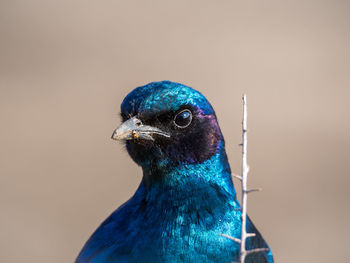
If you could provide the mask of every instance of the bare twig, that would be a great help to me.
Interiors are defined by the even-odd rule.
[[[247,207],[247,176],[249,168],[248,169],[247,158],[247,112],[246,99],[246,95],[244,94],[242,98],[243,102],[243,109],[242,132],[242,158],[241,175],[242,179],[241,183],[242,187],[242,201],[241,224],[241,235],[240,258],[240,262],[243,263],[247,254],[245,246],[246,242],[247,234],[246,229]]]
[[[240,246],[240,258],[239,262],[234,263],[244,263],[246,256],[250,254],[270,250],[267,248],[258,248],[246,250],[246,239],[251,237],[255,237],[257,235],[254,233],[246,233],[247,217],[247,203],[248,193],[262,190],[261,188],[251,189],[247,189],[247,178],[249,170],[249,167],[247,163],[247,141],[248,143],[247,136],[247,104],[246,95],[244,94],[242,98],[243,102],[243,110],[242,133],[242,143],[238,145],[242,146],[242,158],[241,175],[233,174],[233,176],[241,181],[242,197],[242,203],[240,208],[234,209],[237,211],[241,211],[241,237],[240,239],[224,234],[219,234],[222,236],[230,239],[241,245]]]
[[[247,203],[248,193],[256,191],[261,191],[261,188],[253,189],[247,189],[247,180],[249,169],[247,162],[247,141],[248,143],[247,136],[247,104],[246,95],[244,94],[242,98],[243,102],[243,110],[242,133],[242,157],[241,178],[242,197],[241,228],[240,259],[240,263],[244,263],[247,255],[263,251],[268,251],[268,248],[259,248],[248,250],[246,250],[246,238],[253,237],[257,234],[253,233],[246,233],[247,207]]]

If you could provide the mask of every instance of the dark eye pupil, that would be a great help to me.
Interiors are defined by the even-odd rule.
[[[185,128],[186,127],[191,123],[192,119],[192,115],[190,111],[189,110],[185,110],[176,115],[174,121],[176,125],[177,126],[181,128]]]

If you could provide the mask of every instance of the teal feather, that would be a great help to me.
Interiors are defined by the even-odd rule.
[[[176,138],[166,141],[156,138],[152,144],[141,144],[130,141],[127,142],[127,149],[130,155],[143,169],[143,178],[135,194],[104,221],[87,242],[77,258],[76,263],[152,262],[226,262],[239,261],[239,245],[220,234],[225,234],[240,239],[241,214],[232,180],[223,137],[219,128],[213,108],[202,94],[184,85],[167,81],[153,83],[137,88],[126,97],[122,104],[122,114],[124,121],[133,116],[137,116],[166,130]],[[174,130],[168,121],[154,121],[164,115],[171,118],[182,106],[191,109],[197,122],[185,131]],[[247,240],[247,249],[269,247],[248,217],[247,231],[257,235]],[[245,263],[272,263],[273,259],[271,251],[248,255]]]

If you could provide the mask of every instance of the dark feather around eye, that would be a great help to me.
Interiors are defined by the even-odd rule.
[[[157,120],[162,123],[169,123],[173,118],[173,116],[171,112],[167,112],[157,115]]]
[[[123,122],[127,120],[127,118],[126,114],[125,114],[122,112],[120,112],[120,115]]]

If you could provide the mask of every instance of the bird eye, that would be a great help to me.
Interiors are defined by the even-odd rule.
[[[182,111],[175,116],[174,121],[175,126],[179,127],[180,128],[186,128],[191,123],[192,119],[192,115],[191,111],[186,109]]]

